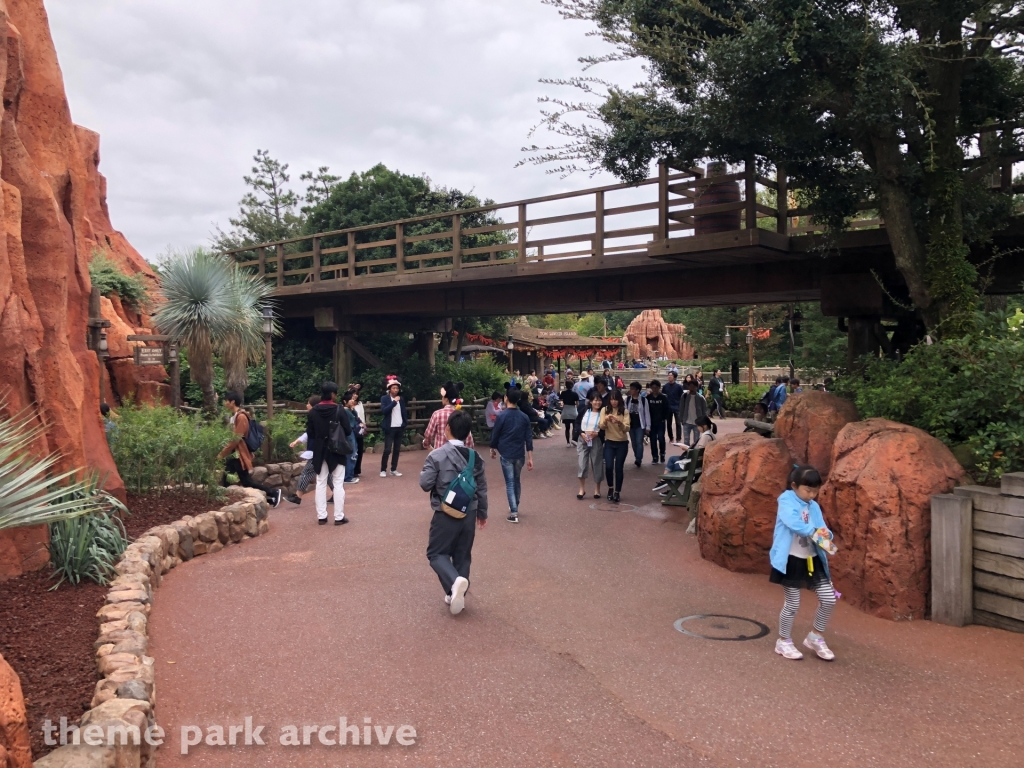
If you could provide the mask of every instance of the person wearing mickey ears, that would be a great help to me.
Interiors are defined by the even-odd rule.
[[[444,446],[448,439],[445,430],[451,415],[461,408],[462,401],[459,395],[464,387],[462,381],[456,384],[448,380],[440,389],[442,408],[432,414],[424,434],[423,447],[428,450],[435,450]],[[471,432],[464,442],[470,449],[475,447]]]
[[[389,375],[386,379],[386,391],[381,400],[381,423],[384,439],[384,446],[382,455],[380,477],[388,477],[387,466],[390,455],[391,463],[390,475],[396,477],[401,477],[402,473],[397,470],[403,435],[409,420],[407,403],[401,393],[401,383],[397,376]]]

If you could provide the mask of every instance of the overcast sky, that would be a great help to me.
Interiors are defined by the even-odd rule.
[[[300,191],[299,173],[325,164],[342,177],[380,162],[409,174],[425,173],[437,183],[505,201],[611,182],[610,177],[561,179],[536,166],[514,167],[539,115],[538,95],[575,95],[537,80],[580,74],[579,56],[607,51],[582,22],[566,21],[539,0],[70,0],[46,0],[74,120],[101,133],[101,171],[108,177],[111,218],[149,260],[168,248],[206,243],[216,223],[225,226],[244,191],[242,180],[258,147],[291,164],[293,186]],[[600,75],[629,85],[641,77],[638,66],[621,64],[599,70]],[[542,145],[554,138],[542,134],[533,140]]]

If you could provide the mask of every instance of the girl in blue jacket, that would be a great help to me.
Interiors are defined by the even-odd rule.
[[[812,466],[795,466],[789,477],[789,489],[779,497],[776,523],[770,557],[772,569],[769,581],[783,585],[785,600],[780,617],[779,637],[774,651],[788,659],[802,659],[803,655],[795,646],[791,638],[792,626],[800,605],[800,590],[806,588],[816,592],[819,602],[812,629],[802,644],[825,660],[832,661],[835,655],[828,647],[822,635],[836,605],[836,594],[830,579],[826,554],[834,554],[836,550],[816,499],[822,482],[820,475]]]

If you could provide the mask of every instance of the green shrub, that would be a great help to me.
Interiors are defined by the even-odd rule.
[[[122,301],[137,310],[148,308],[150,303],[146,282],[144,277],[140,274],[129,276],[123,273],[115,263],[109,259],[103,251],[97,249],[93,254],[89,267],[90,277],[93,287],[98,288],[101,294],[108,297],[112,294],[117,294]]]
[[[125,407],[120,411],[116,429],[111,436],[111,449],[120,474],[128,490],[139,494],[184,485],[203,486],[212,494],[217,493],[219,473],[223,466],[216,456],[232,435],[224,422],[211,423],[196,415],[182,414],[169,407]]]
[[[55,589],[66,581],[77,585],[85,578],[105,586],[115,574],[114,565],[127,546],[128,541],[122,521],[112,513],[128,514],[128,510],[118,501],[109,496],[105,508],[85,515],[49,523],[50,541],[48,547],[54,576],[61,577],[51,589]],[[101,485],[96,475],[86,479],[86,490],[70,491],[61,501],[72,501],[94,493]]]
[[[465,387],[462,393],[463,399],[467,401],[480,398],[489,398],[493,391],[503,391],[503,383],[508,380],[504,370],[490,359],[483,359],[464,362],[438,361],[432,372],[426,362],[411,358],[389,368],[367,370],[357,378],[363,386],[361,393],[364,402],[379,402],[384,393],[385,376],[393,373],[398,375],[403,385],[403,392],[407,398],[422,400],[440,400],[440,386],[449,380],[463,383]]]
[[[1005,313],[987,316],[981,330],[964,337],[915,346],[900,363],[888,360],[867,360],[861,373],[840,380],[839,393],[854,400],[863,418],[882,417],[921,428],[951,446],[968,445],[980,482],[994,482],[1004,473],[1024,469],[1024,344],[1011,329]]]
[[[747,384],[726,385],[727,396],[723,402],[723,407],[729,410],[737,412],[746,411],[750,411],[756,403],[758,403],[770,387],[766,385],[755,385],[752,391],[748,391]]]
[[[305,420],[293,414],[278,412],[265,424],[267,431],[267,437],[271,445],[271,461],[277,462],[284,461],[293,463],[296,459],[296,450],[289,447],[290,443],[303,433],[305,429]]]

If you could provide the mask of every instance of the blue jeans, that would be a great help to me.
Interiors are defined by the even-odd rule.
[[[521,472],[525,463],[525,457],[511,462],[500,455],[500,465],[505,480],[507,497],[511,514],[518,514],[519,503],[521,496]]]
[[[353,449],[351,454],[346,461],[344,482],[349,482],[354,479],[354,472],[358,456],[358,446],[355,432],[354,429],[350,436],[350,440]]]
[[[682,423],[683,435],[683,440],[687,446],[692,446],[696,443],[700,436],[699,428],[694,424],[690,424]]]
[[[642,462],[644,455],[644,444],[645,430],[641,427],[638,427],[629,429],[630,438],[632,445],[634,460],[638,465]]]

